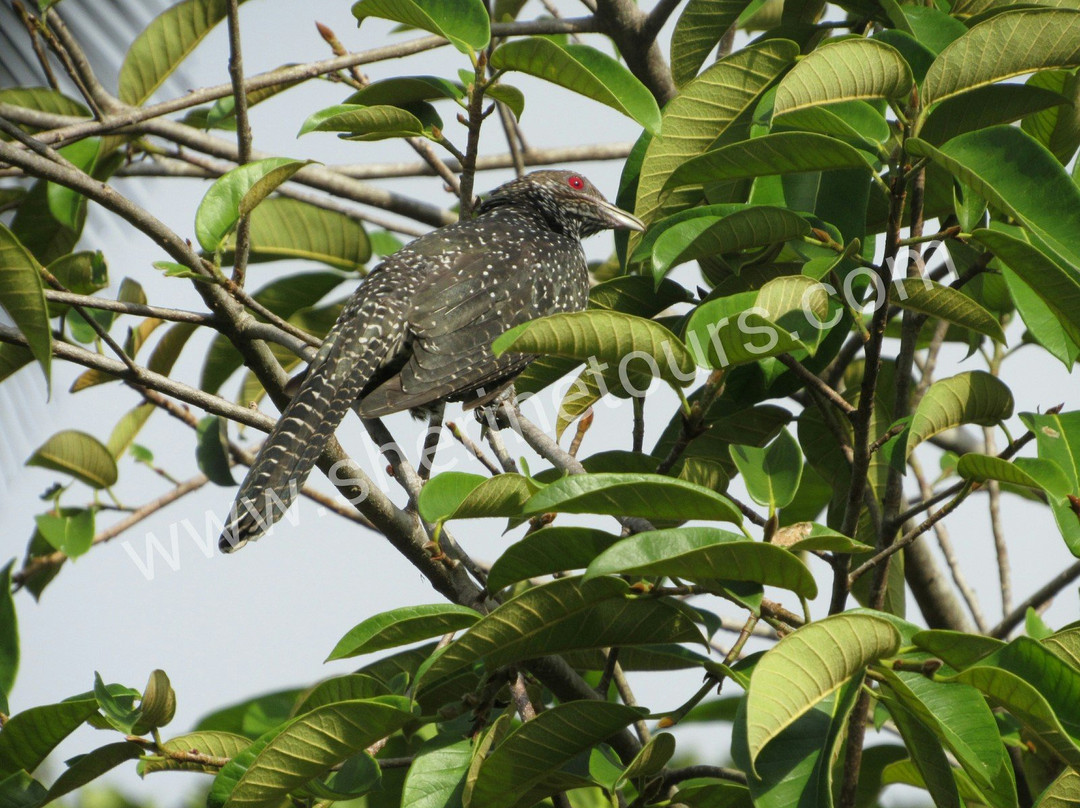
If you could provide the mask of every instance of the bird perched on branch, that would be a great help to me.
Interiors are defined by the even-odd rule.
[[[408,409],[415,413],[431,410],[448,401],[465,401],[467,407],[485,404],[504,389],[532,359],[519,354],[494,357],[490,346],[494,339],[513,326],[553,313],[584,310],[589,293],[588,270],[580,239],[609,228],[645,229],[641,221],[608,202],[588,180],[573,171],[537,171],[500,186],[479,206],[476,217],[441,227],[412,241],[373,270],[350,299],[310,365],[298,391],[269,435],[241,486],[219,543],[227,553],[260,536],[286,511],[345,414],[355,403],[362,418],[373,418]]]

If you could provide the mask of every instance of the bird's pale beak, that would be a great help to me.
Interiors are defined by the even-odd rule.
[[[595,203],[609,224],[609,227],[616,229],[626,229],[638,231],[646,231],[646,226],[640,219],[605,200],[600,200]]]

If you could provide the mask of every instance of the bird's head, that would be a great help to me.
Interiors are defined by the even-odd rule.
[[[560,170],[543,170],[530,173],[496,188],[479,209],[480,214],[504,205],[520,205],[536,209],[555,230],[580,238],[588,236],[606,229],[626,229],[645,231],[645,225],[638,218],[607,201],[589,180],[577,172]]]

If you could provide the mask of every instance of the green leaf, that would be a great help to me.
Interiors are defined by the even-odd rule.
[[[1071,627],[1067,627],[1042,640],[1043,645],[1066,661],[1075,668],[1080,669],[1080,629],[1074,623]]]
[[[949,429],[968,423],[992,426],[1012,415],[1014,402],[1010,389],[998,378],[984,371],[971,371],[937,381],[929,388],[913,414],[907,444],[907,456],[920,444],[933,436]]]
[[[637,473],[599,473],[567,476],[550,484],[529,499],[522,510],[525,515],[553,512],[606,514],[618,516],[635,516],[657,520],[680,520],[695,519],[721,521],[741,524],[742,514],[729,500],[713,491],[689,482],[660,475]]]
[[[81,251],[62,256],[51,263],[47,268],[67,290],[77,294],[89,295],[109,286],[108,269],[103,254],[99,251]],[[70,309],[67,305],[49,302],[50,317],[55,317],[66,313]]]
[[[620,381],[627,392],[642,395],[652,379],[658,377],[674,386],[686,386],[696,378],[693,359],[681,341],[667,329],[655,321],[618,312],[593,309],[587,311],[555,314],[516,326],[493,341],[492,349],[496,356],[509,352],[564,357],[581,361],[595,358],[603,371],[610,367],[618,368]]]
[[[51,383],[52,334],[49,324],[49,313],[45,298],[41,275],[41,266],[30,252],[21,244],[12,231],[0,224],[0,304],[28,342],[31,353],[41,366],[47,381]]]
[[[424,30],[445,37],[460,51],[467,54],[487,48],[490,40],[490,24],[487,10],[481,0],[361,0],[352,6],[352,12],[361,24],[366,17],[379,17]]]
[[[236,129],[235,110],[235,98],[232,94],[218,99],[206,113],[206,128],[223,128],[232,130]],[[298,84],[302,83],[305,79],[294,79],[247,92],[247,106],[249,110],[254,106],[265,101]],[[279,69],[284,68],[295,67],[296,63],[286,63],[279,66]]]
[[[118,460],[131,445],[138,433],[156,409],[154,404],[142,404],[132,409],[119,420],[113,430],[106,445],[113,458]]]
[[[492,565],[487,582],[488,591],[495,592],[516,582],[553,573],[586,568],[595,557],[620,539],[615,536],[597,529],[581,527],[548,527],[527,535],[520,541],[507,548]]]
[[[899,307],[931,316],[987,336],[1001,344],[1005,344],[1005,335],[998,320],[977,302],[960,291],[928,279],[918,278],[902,278],[895,281],[896,294],[890,298],[890,302]]]
[[[98,705],[96,699],[82,699],[31,708],[11,716],[0,733],[0,779],[20,771],[33,772],[43,762],[55,746],[73,732],[97,710]]]
[[[909,93],[913,84],[911,69],[897,50],[882,41],[856,37],[835,41],[816,48],[793,67],[777,86],[773,110],[774,116],[823,103],[863,99],[902,99]]]
[[[835,693],[823,698],[770,743],[751,765],[748,742],[748,715],[746,699],[740,699],[734,722],[731,753],[737,766],[747,772],[748,786],[755,808],[790,808],[794,806],[827,806],[832,804],[834,762],[839,755],[849,717],[861,688],[863,677],[859,675],[850,680]],[[726,801],[720,805],[732,804]]]
[[[989,85],[964,92],[935,105],[918,133],[919,137],[933,144],[940,144],[960,134],[998,124],[1010,123],[1036,112],[1061,105],[1065,100],[1056,93],[1031,85],[1006,83],[995,85]]]
[[[75,117],[91,117],[89,110],[81,103],[49,87],[25,87],[21,86],[0,89],[0,103],[9,104],[13,106],[37,110],[54,114]]]
[[[85,219],[86,196],[65,186],[49,182],[45,191],[49,210],[55,220],[73,231],[78,231]],[[97,163],[101,147],[101,140],[97,138],[86,138],[59,149],[61,155],[79,169],[88,174],[92,174]]]
[[[748,0],[689,0],[678,19],[671,40],[671,72],[677,85],[682,86],[695,77],[708,55],[717,45],[720,39],[735,22],[748,4]]]
[[[1020,220],[1040,242],[1044,242],[1049,251],[1060,256],[1071,266],[1080,266],[1080,190],[1057,160],[1040,144],[1019,128],[1012,126],[996,126],[955,137],[938,149],[918,139],[907,139],[908,151],[917,156],[927,156],[994,206]]]
[[[150,24],[133,42],[124,59],[119,78],[119,98],[126,104],[137,106],[145,102],[212,29],[219,22],[226,17],[228,3],[223,0],[187,0],[171,6],[154,19]]]
[[[196,213],[195,224],[196,236],[202,248],[212,253],[220,248],[240,217],[254,208],[277,187],[310,162],[283,158],[268,158],[240,166],[231,170],[216,180],[201,201]]]
[[[472,626],[481,617],[475,610],[452,604],[433,604],[429,605],[403,607],[375,615],[363,621],[348,632],[337,644],[329,656],[327,661],[360,655],[403,645],[458,631]]]
[[[798,558],[782,548],[763,542],[756,542],[730,532],[704,527],[685,527],[672,529],[638,533],[617,543],[599,555],[589,566],[584,577],[586,581],[603,575],[666,576],[704,584],[724,580],[750,581],[791,590],[803,597],[812,598],[817,595],[817,586],[810,572]]]
[[[34,357],[29,350],[21,346],[4,343],[0,345],[0,383],[33,361]]]
[[[48,791],[44,802],[50,802],[83,786],[128,760],[139,758],[142,754],[144,747],[126,740],[100,747],[69,762],[69,767],[57,778]]]
[[[343,213],[322,208],[304,201],[275,196],[266,199],[252,211],[250,229],[251,263],[291,259],[300,259],[320,262],[344,271],[357,271],[371,258],[371,246],[364,228],[359,222]],[[222,259],[227,263],[232,263],[236,236],[230,236],[224,248],[228,254]]]
[[[1040,736],[1053,752],[1073,768],[1080,766],[1080,748],[1063,728],[1060,718],[1038,689],[1016,674],[990,665],[976,665],[955,675],[952,680],[972,685],[988,696],[992,704],[1005,708],[1018,720]]]
[[[319,683],[310,688],[300,696],[292,713],[298,715],[308,712],[324,705],[344,701],[368,699],[378,696],[391,695],[390,691],[383,682],[370,675],[356,673],[330,678]]]
[[[70,475],[96,489],[108,488],[116,483],[118,476],[115,460],[107,448],[91,435],[75,430],[64,430],[55,434],[39,447],[27,461],[26,465],[42,467]]]
[[[230,469],[231,464],[227,434],[227,421],[216,416],[205,416],[197,425],[196,459],[198,467],[213,483],[223,486],[237,486]]]
[[[432,137],[431,127],[411,111],[390,105],[365,106],[350,104],[340,104],[318,111],[307,118],[298,133],[298,137],[313,131],[345,132],[350,140],[370,141],[401,137]]]
[[[489,671],[513,662],[573,650],[703,641],[699,631],[683,609],[664,599],[630,599],[628,584],[618,579],[606,577],[584,584],[579,577],[568,577],[532,588],[498,606],[447,647],[424,674],[418,686],[421,690],[430,687],[439,679],[480,662]]]
[[[1080,145],[1080,118],[1076,109],[1077,100],[1080,96],[1080,84],[1074,71],[1064,70],[1054,70],[1037,73],[1027,81],[1033,90],[1043,88],[1061,96],[1067,103],[1037,112],[1024,119],[1021,126],[1051,151],[1063,165],[1068,164]]]
[[[418,508],[422,517],[430,522],[439,522],[452,519],[504,516],[510,517],[520,515],[522,505],[539,487],[535,482],[519,474],[513,473],[500,474],[493,477],[456,472],[446,472],[436,476],[421,489],[418,501]]]
[[[262,694],[223,708],[203,717],[195,726],[196,731],[222,732],[244,736],[252,740],[256,739],[272,728],[280,725],[291,717],[294,706],[305,691],[298,689],[289,689]]]
[[[1043,486],[1017,465],[1001,458],[977,453],[966,453],[960,457],[956,467],[957,472],[963,479],[984,482],[990,480],[995,480],[1015,485],[1029,487],[1041,491]]]
[[[667,226],[667,219],[655,225],[659,230],[652,244],[651,259],[654,279],[659,280],[673,267],[692,260],[775,244],[808,235],[812,227],[805,218],[785,208],[763,205],[753,205],[723,216],[700,215],[684,218],[681,214],[671,217],[674,222]],[[645,260],[642,250],[649,242],[642,242],[632,259]]]
[[[139,721],[134,728],[134,733],[141,735],[169,724],[175,715],[176,705],[176,697],[168,677],[163,670],[155,669],[150,675],[148,682],[143,692],[140,707],[141,715]]]
[[[524,110],[525,102],[524,94],[518,88],[500,82],[488,87],[485,93],[486,97],[504,104],[513,114],[516,120],[520,120]]]
[[[973,238],[987,247],[1049,307],[1072,340],[1080,342],[1080,274],[1075,269],[1062,266],[1033,245],[998,230],[980,229],[973,232]]]
[[[20,654],[17,616],[11,591],[11,574],[15,561],[11,560],[0,572],[0,637],[0,710],[5,714],[9,714],[8,698],[15,682],[19,666]]]
[[[1034,808],[1067,808],[1080,804],[1080,773],[1070,769],[1060,775],[1043,791],[1034,804]]]
[[[1074,66],[1080,63],[1080,14],[1076,10],[1058,9],[1027,9],[1001,13],[975,26],[943,50],[927,72],[922,89],[922,100],[925,107],[967,91],[1012,77],[1050,67]]]
[[[940,658],[950,666],[958,670],[966,668],[991,654],[1006,644],[994,638],[948,630],[929,630],[916,633],[913,637],[913,641],[916,646]]]
[[[978,788],[987,795],[992,805],[1007,808],[1016,804],[1015,782],[1012,775],[1012,768],[1002,743],[996,720],[979,691],[966,685],[936,682],[921,674],[883,671],[886,682],[903,705],[948,748]]]
[[[651,139],[643,160],[636,195],[635,212],[647,225],[664,216],[697,204],[700,200],[700,192],[682,191],[670,195],[661,204],[660,193],[671,173],[689,159],[707,151],[723,136],[740,130],[740,123],[769,86],[795,59],[800,49],[790,40],[773,39],[750,45],[726,57],[683,86],[680,93],[666,105],[661,118],[661,134]],[[632,251],[641,238],[632,233],[629,244]]]
[[[367,106],[386,105],[403,106],[419,101],[427,101],[441,99],[462,99],[465,95],[465,90],[461,85],[439,77],[422,75],[394,77],[373,82],[347,98],[344,103],[348,105],[362,105]]]
[[[884,694],[881,698],[892,716],[911,755],[911,762],[917,771],[911,782],[927,789],[935,806],[942,808],[963,808],[954,772],[942,746],[928,727],[923,724],[903,703]],[[887,777],[883,775],[883,782],[891,782]]]
[[[52,547],[71,558],[75,558],[87,552],[92,545],[95,529],[94,511],[90,509],[74,508],[63,508],[59,514],[51,513],[34,516],[37,529]]]
[[[1005,281],[1008,292],[1031,338],[1046,349],[1051,354],[1065,365],[1066,369],[1071,369],[1080,353],[1080,348],[1071,336],[1071,332],[1075,332],[1075,326],[1066,319],[1064,323],[1056,310],[1043,300],[1043,298],[1007,266],[1002,265],[1000,269],[1001,275]]]
[[[473,742],[468,738],[457,740],[453,736],[437,735],[424,743],[417,752],[406,776],[401,795],[402,804],[414,808],[454,808],[461,805],[461,799],[465,784],[465,777],[473,757]]]
[[[835,324],[839,318],[830,314],[831,304],[824,286],[805,276],[783,276],[767,282],[756,292],[747,292],[711,300],[697,307],[687,324],[685,338],[699,364],[719,368],[759,361],[778,354],[809,350],[808,345],[799,339],[800,335],[820,335],[823,329]]]
[[[567,772],[562,768],[580,753],[598,744],[644,715],[645,710],[609,702],[590,700],[564,703],[542,712],[510,733],[482,763],[468,805],[478,808],[527,808],[545,797],[568,788]]]
[[[490,63],[494,69],[520,71],[546,80],[611,107],[639,123],[648,131],[655,134],[659,131],[661,116],[655,99],[649,90],[625,67],[613,58],[590,46],[573,44],[562,45],[545,37],[529,37],[505,42],[491,54]]]
[[[31,777],[24,771],[16,771],[13,775],[0,779],[0,804],[5,808],[39,808],[43,803],[45,796],[45,786]]]
[[[747,696],[747,735],[751,766],[767,744],[823,698],[838,689],[872,662],[895,653],[901,643],[899,632],[885,619],[867,614],[838,614],[809,624],[786,636],[763,656],[754,670]]]
[[[881,112],[866,101],[848,101],[838,103],[804,108],[778,116],[774,116],[771,123],[771,131],[776,132],[795,130],[827,135],[875,155],[882,155],[881,147],[891,136],[890,126]]]
[[[852,168],[872,170],[872,165],[864,152],[834,137],[810,132],[778,132],[723,146],[689,160],[673,172],[664,185],[662,196],[677,187],[706,185],[710,183],[775,175]]]
[[[847,537],[828,527],[814,522],[800,522],[780,528],[774,535],[770,543],[787,548],[791,552],[820,551],[844,553],[863,551],[867,550],[867,545]]]
[[[139,765],[139,775],[162,771],[194,771],[215,774],[219,771],[219,767],[205,763],[179,760],[166,756],[167,753],[188,752],[193,749],[197,749],[205,756],[227,760],[238,755],[252,744],[251,739],[241,735],[219,731],[197,731],[184,735],[175,737],[163,742],[160,747],[166,755],[146,757]]]
[[[802,451],[794,437],[785,429],[765,448],[733,444],[730,448],[731,457],[737,466],[752,499],[759,504],[769,506],[770,512],[789,505],[797,492],[803,469]]]
[[[287,794],[325,772],[331,767],[394,732],[415,718],[409,708],[410,702],[402,697],[384,696],[379,698],[332,703],[296,717],[281,727],[272,730],[224,766],[213,781],[207,803],[212,808],[261,808],[277,804]]]

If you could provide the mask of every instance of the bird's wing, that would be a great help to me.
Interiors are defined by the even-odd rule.
[[[521,370],[531,358],[516,354],[495,358],[490,349],[491,342],[508,328],[547,313],[543,294],[537,287],[536,260],[532,248],[525,244],[508,260],[502,255],[496,263],[488,253],[468,253],[430,275],[411,302],[409,357],[395,374],[374,388],[364,391],[360,410],[365,417],[374,417],[425,405],[482,388],[489,392]],[[515,267],[511,277],[495,266]]]

